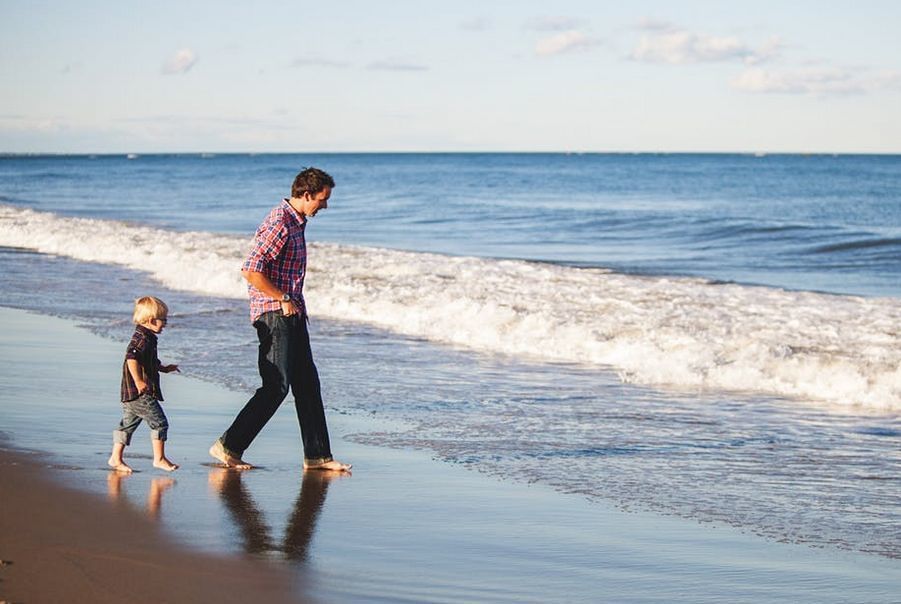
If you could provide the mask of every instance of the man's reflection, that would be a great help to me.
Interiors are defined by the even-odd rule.
[[[309,554],[309,546],[314,535],[316,522],[324,505],[329,483],[341,475],[328,472],[313,471],[304,473],[301,487],[286,529],[283,547],[283,551],[287,559],[300,562],[305,562]]]
[[[304,472],[301,487],[287,525],[282,544],[273,542],[270,526],[266,524],[264,516],[242,481],[242,472],[218,467],[211,470],[208,480],[211,486],[219,495],[241,533],[245,552],[252,555],[279,552],[288,560],[302,562],[308,559],[309,547],[315,532],[316,523],[323,507],[330,481],[341,475],[325,472]]]

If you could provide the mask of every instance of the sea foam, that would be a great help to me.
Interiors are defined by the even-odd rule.
[[[901,301],[893,298],[863,298],[709,282],[703,279],[629,276],[599,269],[584,269],[533,262],[488,259],[319,243],[312,245],[306,293],[311,315],[373,325],[406,335],[485,352],[508,354],[539,361],[576,363],[614,369],[624,381],[654,386],[755,392],[847,407],[891,412],[901,410]],[[214,296],[243,299],[247,290],[238,270],[249,245],[248,237],[202,232],[182,232],[117,221],[69,217],[0,205],[0,245],[33,249],[40,252],[147,271],[167,287]]]

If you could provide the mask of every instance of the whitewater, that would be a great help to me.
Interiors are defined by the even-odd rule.
[[[901,301],[895,298],[848,296],[713,281],[700,278],[630,275],[598,268],[581,268],[541,262],[470,257],[326,243],[312,243],[305,292],[314,316],[374,326],[403,335],[485,353],[509,355],[531,361],[573,363],[615,372],[623,382],[663,388],[750,392],[793,399],[831,409],[892,413],[901,409]],[[51,213],[0,204],[0,246],[28,249],[81,261],[116,265],[147,272],[165,287],[198,294],[237,299],[246,298],[246,287],[238,271],[249,245],[249,237],[202,231],[179,231],[116,220],[59,216]]]

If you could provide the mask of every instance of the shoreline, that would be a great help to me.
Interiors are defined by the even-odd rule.
[[[0,159],[57,158],[136,158],[160,156],[182,156],[208,158],[212,156],[348,156],[400,156],[423,155],[445,156],[449,155],[466,156],[488,155],[535,156],[737,156],[754,158],[792,156],[822,158],[853,157],[901,157],[901,151],[874,151],[776,150],[757,149],[739,150],[559,150],[552,151],[495,150],[482,151],[460,150],[428,151],[406,150],[382,151],[270,151],[263,152],[253,151],[146,151],[136,150],[112,152],[108,151],[99,152],[0,151]]]
[[[187,589],[197,589],[227,574],[235,600],[262,582],[274,591],[265,601],[382,602],[546,602],[550,601],[687,602],[845,602],[851,593],[857,602],[892,602],[901,587],[901,564],[875,556],[775,543],[733,529],[641,512],[625,512],[547,487],[502,480],[434,459],[425,451],[364,445],[349,436],[379,429],[382,421],[328,410],[335,457],[354,464],[353,476],[327,478],[299,471],[300,454],[293,408],[285,404],[247,458],[259,468],[248,472],[225,471],[213,465],[205,450],[246,397],[191,377],[171,376],[163,384],[171,427],[167,453],[183,467],[171,475],[151,468],[147,426],[140,428],[127,457],[137,472],[122,479],[105,467],[112,425],[118,418],[116,399],[123,343],[102,339],[64,320],[0,306],[0,424],[9,437],[5,446],[21,451],[46,450],[51,469],[27,473],[0,489],[5,516],[13,495],[25,498],[26,522],[8,515],[28,537],[17,541],[37,558],[60,546],[58,535],[38,536],[56,520],[42,520],[43,505],[27,498],[57,492],[56,504],[80,501],[82,512],[62,519],[89,527],[89,537],[132,548],[118,563],[145,566],[176,559],[195,575],[171,575]],[[70,569],[41,568],[41,588],[60,589],[78,564],[99,564],[85,577],[113,582],[120,574],[103,572],[103,546],[80,558],[69,556]],[[15,564],[0,568],[0,593],[6,600],[27,602],[41,599],[10,591],[32,563],[18,563],[0,540],[0,558]],[[0,450],[0,480],[10,481],[9,455],[34,460],[34,455]],[[123,525],[107,526],[108,508],[123,509]],[[145,539],[129,533],[132,523],[148,531],[147,543],[161,541],[143,551]],[[65,400],[48,397],[48,393],[67,392]]]

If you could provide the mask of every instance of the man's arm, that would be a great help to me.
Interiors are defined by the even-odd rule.
[[[272,299],[280,301],[284,293],[277,287],[272,282],[264,273],[247,270],[242,270],[242,275],[251,285],[264,294]],[[282,311],[285,316],[291,316],[300,312],[300,308],[296,305],[294,300],[287,302],[281,302],[281,307]]]

